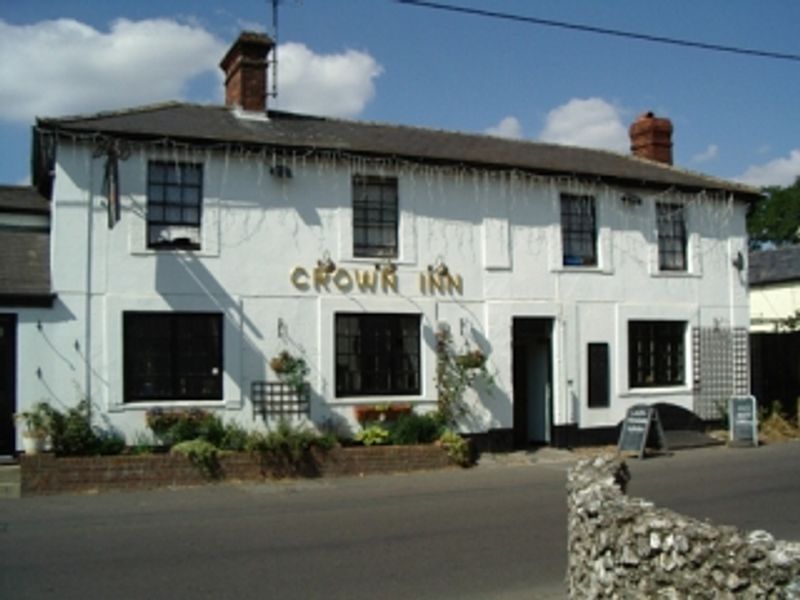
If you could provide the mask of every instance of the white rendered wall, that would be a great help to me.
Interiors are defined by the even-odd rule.
[[[751,331],[756,332],[777,332],[780,322],[793,315],[800,309],[800,285],[796,282],[787,282],[767,286],[751,287],[749,295],[750,303]]]
[[[334,393],[333,318],[337,312],[408,312],[421,315],[423,368],[421,396],[400,398],[427,410],[436,404],[434,332],[439,322],[449,322],[458,346],[468,343],[488,351],[497,386],[491,393],[472,394],[473,416],[463,428],[478,431],[512,426],[511,325],[513,317],[552,318],[554,423],[594,427],[615,425],[635,402],[671,402],[692,408],[691,340],[687,331],[686,387],[641,391],[627,388],[627,320],[632,319],[677,319],[694,325],[748,326],[748,305],[745,285],[731,258],[745,249],[744,205],[692,195],[634,190],[643,200],[638,206],[620,201],[624,189],[505,174],[472,173],[409,165],[291,159],[292,179],[276,179],[269,174],[270,158],[207,152],[146,153],[138,148],[120,166],[122,220],[108,230],[102,184],[103,164],[87,146],[60,143],[53,204],[53,278],[57,307],[46,315],[47,340],[30,324],[20,325],[21,369],[19,396],[22,403],[35,402],[43,392],[66,406],[88,393],[100,412],[128,436],[144,429],[144,410],[152,406],[204,406],[224,411],[225,416],[254,426],[249,401],[250,381],[274,378],[266,363],[284,347],[307,357],[314,391],[312,419],[318,422],[334,411],[352,422],[353,403],[384,401],[388,398],[336,398]],[[215,311],[225,315],[223,402],[126,404],[122,400],[122,313],[131,310]],[[147,160],[172,159],[204,163],[202,249],[196,252],[147,250],[145,225]],[[355,175],[397,175],[401,214],[397,290],[363,291],[354,281],[357,271],[374,271],[376,260],[352,257],[351,179]],[[598,260],[597,268],[562,267],[559,194],[563,192],[592,194],[597,198]],[[689,235],[689,269],[685,274],[658,273],[655,221],[655,202],[685,202]],[[587,409],[586,344],[607,341],[611,351],[611,406],[606,409]],[[354,283],[299,289],[289,275],[298,266],[310,273],[326,252]],[[463,279],[463,293],[422,292],[419,279],[438,258]],[[31,377],[29,364],[41,364],[45,378]],[[278,319],[288,326],[286,339],[278,338]]]

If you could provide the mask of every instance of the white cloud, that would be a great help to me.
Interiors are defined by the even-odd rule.
[[[630,144],[627,129],[623,124],[619,108],[600,98],[579,99],[575,98],[549,112],[546,118],[545,125],[539,137],[542,141],[570,145],[611,150],[621,152],[628,152]]]
[[[710,161],[714,159],[718,156],[719,150],[718,146],[715,144],[711,144],[704,151],[693,156],[692,160],[697,163],[701,163]]]
[[[197,75],[218,70],[217,65],[227,46],[201,27],[163,19],[144,20],[135,22],[123,19],[112,22],[109,32],[102,32],[75,20],[60,19],[19,26],[0,21],[0,117],[9,121],[31,121],[34,116],[54,116],[131,106],[180,98],[187,82]]]
[[[787,186],[793,184],[795,180],[800,174],[800,149],[793,149],[787,157],[775,159],[764,164],[751,166],[746,170],[744,174],[736,178],[737,180],[756,187],[767,186]]]
[[[493,136],[514,139],[521,139],[523,136],[521,124],[517,118],[512,116],[507,116],[501,120],[498,124],[485,130],[485,134]]]
[[[181,22],[163,19],[132,21],[121,19],[112,23],[109,32],[103,32],[73,19],[62,19],[19,26],[0,21],[0,120],[30,122],[37,116],[56,116],[87,113],[186,98],[188,84],[197,76],[210,74],[217,85],[195,100],[220,102],[223,97],[222,72],[217,65],[230,46],[187,17]],[[302,44],[288,43],[279,47],[279,106],[292,110],[332,116],[355,116],[375,94],[374,80],[383,69],[368,53],[351,50],[336,54],[317,55]]]
[[[347,50],[339,54],[319,55],[300,43],[286,43],[279,46],[278,61],[278,91],[277,106],[283,109],[319,115],[347,117],[354,116],[362,111],[375,92],[374,79],[383,72],[383,68],[367,53],[354,50]]]

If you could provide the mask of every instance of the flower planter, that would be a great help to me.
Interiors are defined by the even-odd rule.
[[[413,410],[411,404],[393,404],[388,406],[374,405],[361,405],[354,408],[356,419],[360,424],[375,422],[395,422],[402,416],[411,414]]]

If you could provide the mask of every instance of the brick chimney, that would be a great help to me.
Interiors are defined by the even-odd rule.
[[[220,63],[220,67],[225,73],[225,104],[230,107],[237,106],[246,111],[257,112],[266,112],[267,61],[266,57],[274,47],[274,41],[266,34],[253,32],[242,32]]]
[[[656,117],[653,112],[648,112],[639,116],[630,127],[629,132],[631,143],[631,151],[636,156],[672,165],[672,138],[673,126],[669,119]]]

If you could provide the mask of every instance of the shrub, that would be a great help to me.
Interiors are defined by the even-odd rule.
[[[311,449],[316,447],[322,450],[330,449],[336,442],[333,436],[321,436],[315,432],[305,428],[294,427],[291,423],[285,420],[281,420],[275,429],[264,434],[253,434],[249,437],[247,450],[261,454],[263,460],[270,465],[278,476],[290,476],[302,473],[308,475],[316,474],[316,465],[311,454]]]
[[[440,418],[434,414],[420,414],[412,413],[402,416],[396,423],[391,431],[391,442],[399,445],[422,444],[432,443],[438,439],[442,433],[443,425]]]
[[[469,442],[457,433],[451,430],[446,430],[439,439],[439,443],[451,459],[462,467],[466,467],[472,465],[472,455]]]
[[[199,439],[184,441],[173,446],[170,451],[171,453],[184,455],[195,464],[207,475],[213,478],[217,478],[220,473],[220,467],[218,457],[218,448],[207,440]]]
[[[225,425],[221,441],[219,445],[220,449],[240,452],[246,449],[250,435],[246,429],[237,423],[231,422]]]
[[[390,432],[384,427],[378,424],[374,424],[366,427],[356,434],[354,440],[363,444],[366,446],[387,444],[390,440]]]
[[[146,423],[158,440],[162,443],[169,446],[197,439],[203,439],[216,446],[221,444],[225,435],[225,428],[221,420],[217,415],[200,409],[178,410],[166,410],[158,408],[146,411]]]
[[[91,425],[90,416],[90,406],[88,400],[84,399],[79,402],[77,406],[69,409],[64,413],[52,408],[50,426],[53,449],[56,454],[64,456],[73,455],[117,454],[125,448],[124,438],[115,432],[101,430]]]

